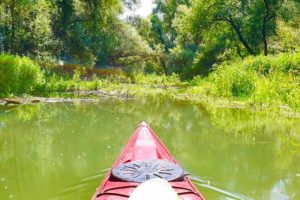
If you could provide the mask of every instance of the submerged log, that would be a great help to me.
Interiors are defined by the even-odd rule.
[[[5,105],[6,103],[6,101],[2,99],[0,99],[0,105]]]
[[[21,99],[11,98],[4,98],[6,99],[1,99],[6,102],[5,105],[13,104],[17,105],[22,104],[25,102]]]
[[[41,99],[30,99],[29,102],[32,103],[40,103],[41,101]]]

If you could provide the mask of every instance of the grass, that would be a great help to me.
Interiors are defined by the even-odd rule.
[[[161,96],[178,100],[198,102],[205,102],[219,105],[239,107],[274,108],[287,111],[300,112],[300,54],[282,54],[276,57],[266,56],[251,57],[244,60],[232,63],[226,63],[216,67],[208,77],[203,77],[197,76],[192,80],[184,82],[180,80],[179,76],[175,74],[169,76],[152,74],[146,75],[142,74],[128,75],[124,72],[113,73],[110,69],[105,75],[101,70],[96,73],[79,67],[67,66],[68,70],[64,72],[58,65],[56,68],[50,67],[40,67],[28,58],[16,57],[8,55],[0,55],[0,96],[19,95],[25,93],[37,96],[45,96],[76,97],[75,93],[78,91],[89,90],[99,90],[122,95],[123,94],[131,96]]]

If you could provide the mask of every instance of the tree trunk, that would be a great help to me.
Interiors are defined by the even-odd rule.
[[[265,15],[263,22],[262,32],[262,36],[264,45],[264,55],[267,56],[268,54],[268,49],[267,34],[266,29],[267,19]]]
[[[229,22],[237,34],[239,39],[242,43],[249,53],[249,54],[254,55],[255,55],[255,53],[250,46],[246,40],[243,36],[241,32],[239,27],[236,25],[232,19],[230,19]]]
[[[15,35],[16,24],[15,13],[16,15],[15,11],[15,4],[16,4],[15,0],[12,0],[11,7],[10,5],[11,21],[11,35],[10,46],[10,50],[12,54],[15,54],[15,38],[16,40]]]
[[[265,8],[265,14],[263,20],[262,31],[262,35],[264,50],[264,55],[267,56],[268,54],[268,50],[267,33],[267,26],[266,28],[270,15],[269,17],[270,13],[270,8],[268,2],[268,0],[264,0]]]
[[[161,63],[162,63],[162,66],[164,70],[164,74],[167,75],[168,75],[168,72],[165,61],[163,59]]]
[[[165,55],[161,55],[160,58],[160,62],[164,70],[164,74],[167,75],[168,75],[168,71],[166,63],[166,59]]]

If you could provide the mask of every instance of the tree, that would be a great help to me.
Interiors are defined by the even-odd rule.
[[[175,15],[177,11],[178,6],[183,5],[190,5],[190,1],[188,0],[156,0],[156,7],[153,11],[152,16],[151,14],[150,18],[152,25],[153,36],[156,38],[156,44],[160,44],[164,45],[166,53],[170,51],[169,50],[175,46],[175,40],[177,36],[177,32],[176,31],[172,25],[172,22],[175,17]]]
[[[263,50],[264,54],[268,55],[268,37],[276,34],[276,20],[283,2],[282,0],[246,0],[242,1],[232,0],[222,1],[218,0],[210,1],[209,3],[205,0],[197,0],[193,6],[191,19],[195,30],[209,30],[214,26],[220,24],[225,24],[230,27],[235,34],[237,38],[249,55],[259,54]]]
[[[2,19],[0,23],[0,28],[2,40],[3,47],[3,51],[12,53],[13,54],[40,56],[45,56],[54,47],[55,43],[52,36],[51,21],[51,15],[55,12],[50,1],[42,0],[31,1],[23,0],[3,0],[0,5],[1,10],[0,17]]]
[[[278,21],[285,23],[289,20],[295,19],[297,15],[296,9],[293,10],[290,8],[295,7],[295,3],[278,0],[246,0],[242,1],[232,0],[228,0],[224,1],[218,0],[209,1],[205,0],[197,0],[192,2],[192,6],[182,6],[178,7],[172,24],[176,31],[177,35],[175,42],[177,46],[171,51],[173,54],[173,60],[179,55],[190,55],[184,60],[186,71],[182,65],[181,69],[189,74],[188,78],[194,74],[206,74],[214,64],[227,60],[235,59],[239,57],[243,59],[249,55],[253,55],[262,54],[267,55],[275,50],[269,48],[272,43],[271,48],[275,48],[274,41],[278,35]],[[284,13],[289,13],[289,16],[283,17]],[[172,62],[178,66],[178,61]],[[192,45],[193,52],[190,51]]]

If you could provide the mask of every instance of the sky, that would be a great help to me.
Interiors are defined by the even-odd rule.
[[[141,0],[141,4],[138,8],[133,11],[125,10],[124,15],[123,13],[122,18],[126,18],[128,16],[133,14],[140,15],[142,17],[146,17],[150,14],[151,14],[153,7],[154,9],[155,3],[154,5],[153,0]]]

